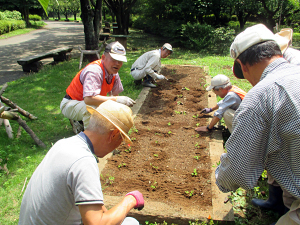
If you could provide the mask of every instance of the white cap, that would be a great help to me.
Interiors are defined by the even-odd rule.
[[[245,29],[244,31],[237,35],[234,41],[231,45],[230,50],[230,54],[233,59],[236,59],[239,55],[250,47],[254,45],[262,42],[271,40],[272,41],[276,41],[275,35],[266,26],[262,24],[258,24],[256,25],[255,25]]]
[[[220,74],[216,75],[213,79],[212,77],[211,84],[211,85],[205,89],[208,91],[212,90],[213,88],[227,84],[230,82],[230,79],[226,76],[222,74]]]
[[[108,52],[112,58],[118,61],[127,62],[126,54],[126,50],[125,50],[124,46],[117,41],[115,42],[113,42],[107,45],[105,49],[105,52]]]
[[[162,46],[164,50],[165,47],[166,49],[171,51],[172,52],[173,51],[172,48],[171,44],[167,43],[166,43]]]

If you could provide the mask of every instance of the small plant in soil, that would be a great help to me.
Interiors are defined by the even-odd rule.
[[[153,153],[154,157],[158,157],[158,154],[154,154]]]
[[[192,118],[198,118],[200,116],[197,114],[192,116],[194,117]]]
[[[130,153],[131,153],[131,148],[129,143],[128,145],[128,149],[125,149],[125,152]]]
[[[158,141],[155,141],[155,144],[158,144]]]
[[[172,132],[170,131],[168,131],[168,134],[172,134]]]
[[[183,88],[182,89],[182,90],[186,90],[189,91],[190,89],[186,87],[185,87]]]
[[[176,115],[177,114],[181,114],[183,112],[177,111],[175,110]]]
[[[138,133],[138,128],[137,130],[135,126],[134,126],[129,130],[128,135],[129,135],[133,132]]]
[[[172,125],[171,122],[167,122],[169,123],[166,125],[171,126]]]
[[[177,101],[177,105],[182,105],[184,104],[180,101]]]
[[[182,115],[186,115],[186,111],[181,112],[184,114]]]
[[[196,148],[199,148],[200,147],[198,141],[195,145]]]
[[[176,96],[179,98],[183,98],[183,95],[181,94]]]
[[[150,165],[151,166],[153,167],[151,168],[158,169],[158,166],[154,166],[151,162]]]
[[[109,178],[109,184],[112,185],[114,181],[115,177],[111,176]]]
[[[118,165],[118,168],[125,167],[126,165],[126,163],[122,163]]]
[[[196,126],[197,127],[201,124],[199,123],[197,123]]]
[[[155,135],[160,135],[158,136],[162,135],[159,133],[155,133]]]
[[[195,167],[192,173],[191,172],[192,176],[197,176],[198,174],[196,169]]]
[[[199,160],[201,157],[202,156],[194,156],[194,159]]]
[[[153,189],[151,190],[155,190],[157,186],[157,182],[155,181],[150,187]]]
[[[200,134],[196,134],[195,137],[198,138],[200,137]]]
[[[193,196],[194,190],[190,191],[185,191],[186,196],[189,198],[191,198]]]

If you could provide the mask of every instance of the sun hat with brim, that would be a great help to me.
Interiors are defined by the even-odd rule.
[[[89,113],[94,114],[92,113],[97,113],[105,118],[110,122],[120,131],[122,138],[127,144],[131,144],[132,143],[130,138],[128,135],[128,133],[133,124],[132,110],[127,106],[123,104],[110,100],[103,102],[99,107],[96,108],[96,109],[88,105],[86,107]]]
[[[113,42],[107,45],[105,49],[105,52],[108,52],[112,58],[118,61],[127,62],[126,54],[126,50],[125,50],[124,46],[117,41],[115,42]]]
[[[166,42],[163,46],[163,49],[167,49],[167,50],[171,51],[171,54],[173,52],[171,44],[167,43]]]
[[[227,84],[230,82],[230,79],[226,76],[222,74],[219,74],[214,77],[213,77],[211,81],[211,85],[205,89],[208,91],[212,90],[213,88],[217,88]]]
[[[255,25],[245,29],[244,31],[237,35],[234,41],[231,45],[230,50],[230,54],[233,59],[236,60],[239,55],[252,46],[259,43],[267,41],[276,41],[276,38],[272,31],[269,30],[265,25],[261,24],[256,24],[258,25]],[[240,79],[244,79],[244,77],[239,63],[235,61],[233,67],[233,72],[236,77]]]
[[[275,36],[276,41],[279,45],[282,53],[283,55],[286,50],[291,44],[292,43],[293,29],[289,28],[283,28],[285,29],[281,29],[280,32],[276,33]]]

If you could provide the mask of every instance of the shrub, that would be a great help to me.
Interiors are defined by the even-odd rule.
[[[181,43],[185,48],[189,49],[193,49],[199,51],[211,45],[213,27],[209,25],[204,24],[204,25],[197,23],[187,23],[186,25],[182,25],[182,28],[181,32],[182,36]]]
[[[0,20],[7,20],[6,14],[4,12],[0,12]]]
[[[4,13],[7,19],[16,20],[22,20],[22,17],[20,12],[15,10],[13,11],[6,10],[2,13]]]
[[[41,16],[35,14],[33,15],[30,14],[29,16],[29,20],[37,21],[41,21],[42,20]]]
[[[239,32],[240,30],[240,25],[238,21],[230,21],[228,22],[228,26],[230,29],[234,29],[236,31],[234,32]]]
[[[7,33],[14,30],[20,29],[24,29],[26,26],[25,21],[21,20],[0,20],[0,35]]]
[[[233,41],[235,37],[235,30],[234,30],[230,28],[220,27],[221,28],[217,28],[212,31],[212,35],[213,39],[211,43],[213,43],[210,47],[211,51],[216,53],[219,54],[228,54],[229,52],[230,46]]]

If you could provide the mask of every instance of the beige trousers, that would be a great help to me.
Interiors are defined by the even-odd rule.
[[[78,121],[83,121],[84,125],[84,130],[88,126],[91,114],[87,111],[85,101],[71,100],[64,98],[63,99],[61,102],[60,107],[63,115],[67,118]]]
[[[232,132],[232,123],[235,112],[236,111],[232,109],[228,109],[224,112],[223,116],[225,123],[227,127],[230,132],[231,134]]]
[[[284,215],[277,221],[276,225],[299,225],[300,223],[300,200],[295,200],[292,204],[289,212],[288,212]]]

